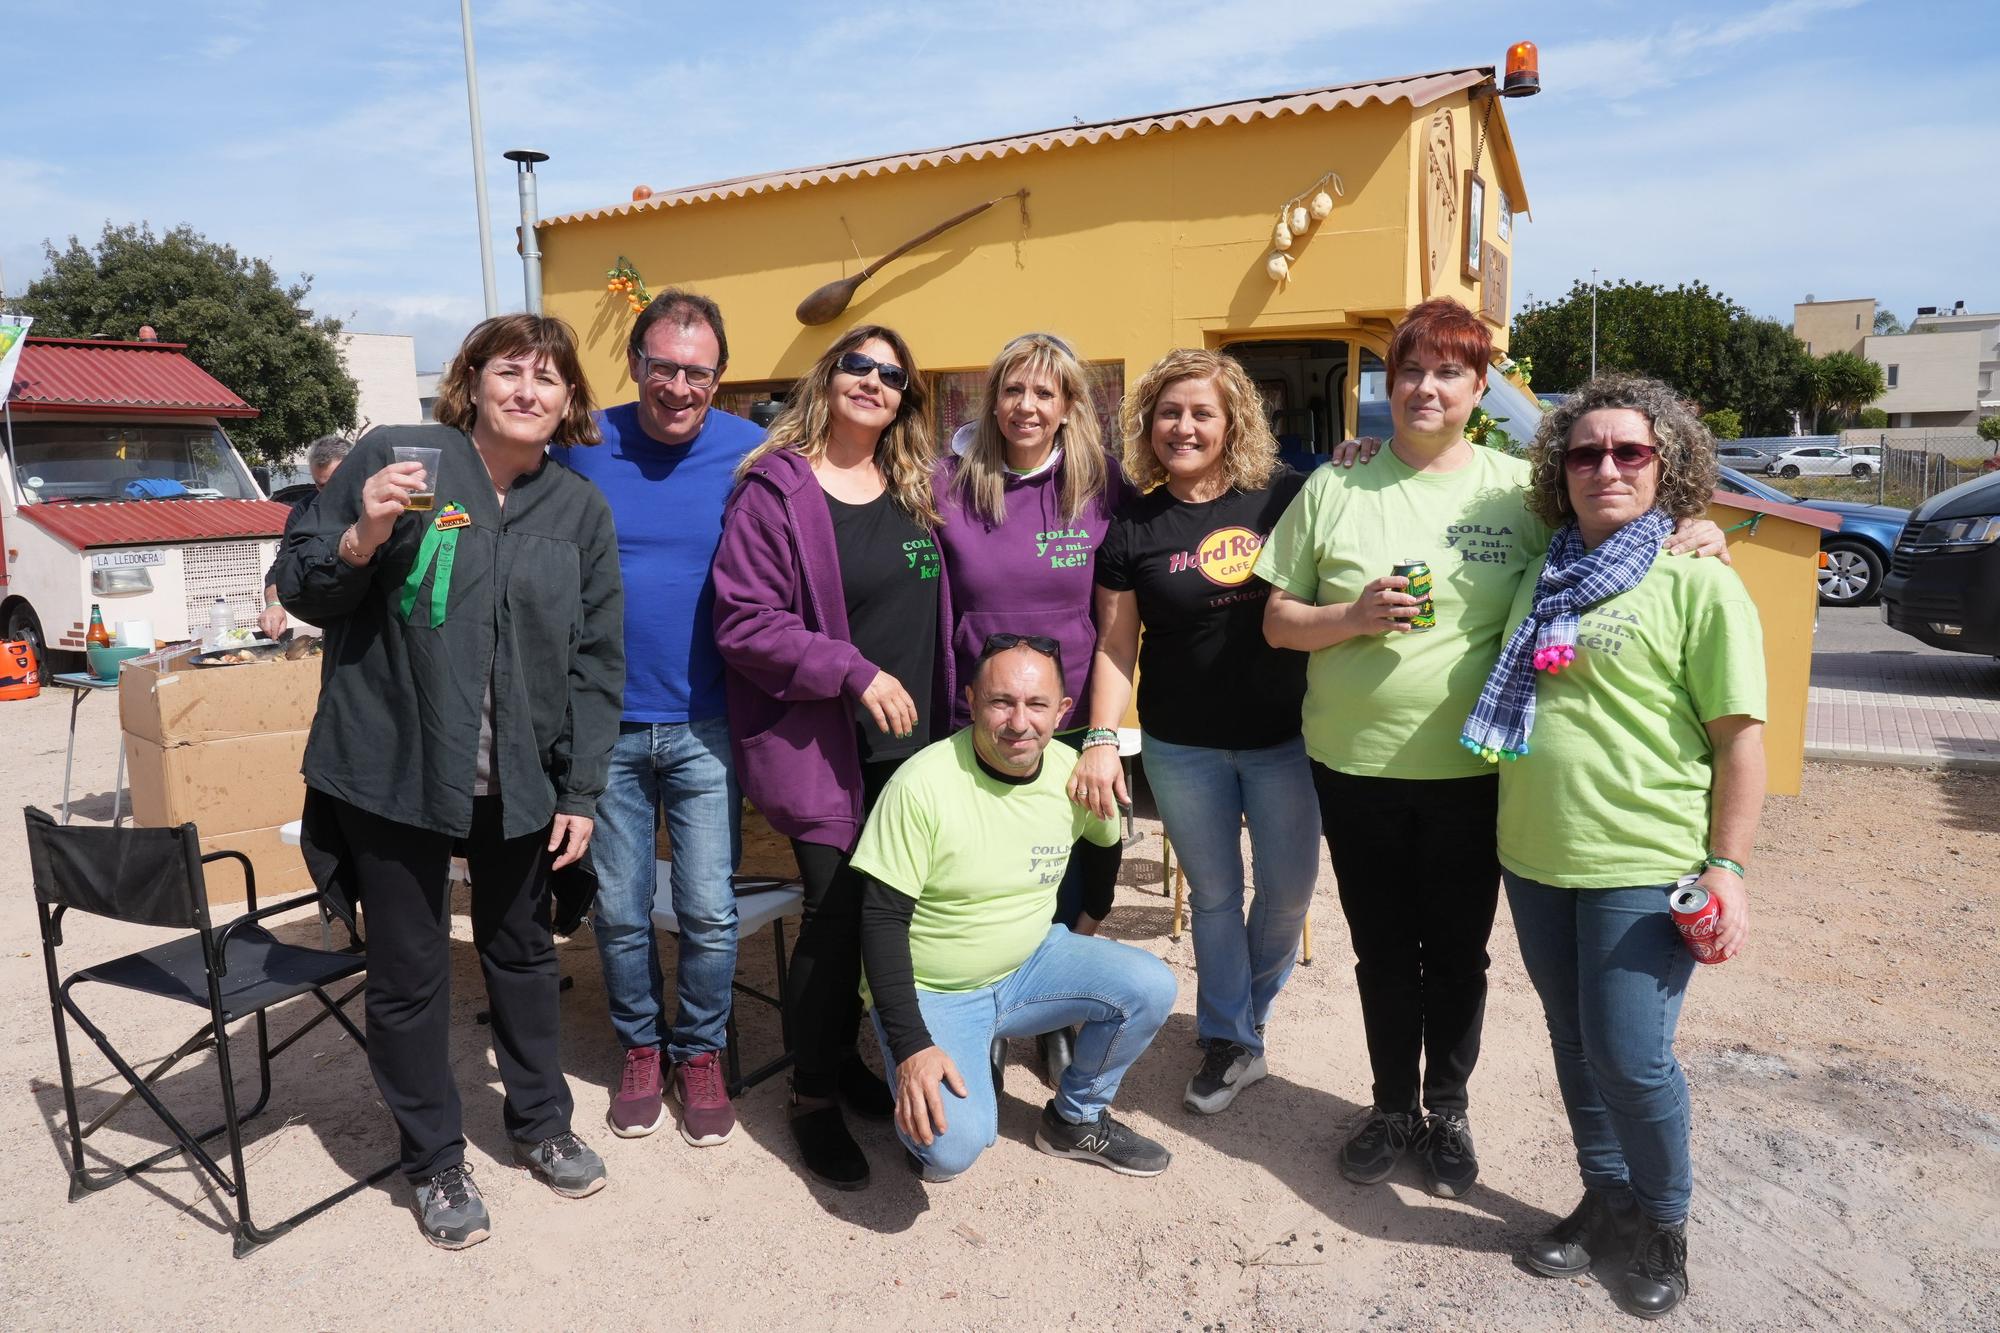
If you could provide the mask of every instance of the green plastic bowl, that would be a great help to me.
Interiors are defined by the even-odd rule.
[[[151,651],[149,647],[102,647],[92,646],[87,651],[90,673],[95,678],[101,681],[111,681],[117,679],[120,662],[143,655]]]

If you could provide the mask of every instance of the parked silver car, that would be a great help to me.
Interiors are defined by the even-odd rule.
[[[1776,456],[1765,466],[1766,473],[1790,479],[1803,475],[1837,475],[1864,478],[1874,475],[1881,465],[1880,458],[1863,454],[1853,454],[1834,446],[1809,446],[1789,450]]]

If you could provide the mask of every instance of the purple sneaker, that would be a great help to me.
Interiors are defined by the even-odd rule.
[[[609,1122],[616,1136],[632,1138],[647,1136],[659,1129],[665,1120],[666,1113],[663,1101],[660,1053],[658,1047],[640,1047],[626,1050],[619,1086],[610,1103]]]
[[[735,1129],[736,1119],[728,1091],[719,1052],[708,1051],[674,1065],[672,1081],[674,1098],[682,1107],[681,1135],[688,1143],[697,1146],[715,1146],[726,1142]]]

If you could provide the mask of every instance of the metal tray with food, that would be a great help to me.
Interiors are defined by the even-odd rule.
[[[320,653],[321,645],[318,637],[296,637],[285,644],[266,639],[257,639],[196,654],[190,660],[193,665],[199,667],[237,666],[277,660],[297,660]]]

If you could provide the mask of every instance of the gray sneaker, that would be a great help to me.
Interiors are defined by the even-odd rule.
[[[514,1150],[515,1161],[561,1196],[572,1198],[586,1197],[603,1188],[608,1181],[603,1160],[575,1134],[567,1131],[531,1145],[515,1142]]]
[[[1267,1063],[1261,1052],[1254,1054],[1240,1044],[1219,1039],[1208,1042],[1202,1064],[1188,1084],[1184,1096],[1184,1106],[1199,1114],[1212,1115],[1226,1109],[1241,1090],[1267,1076]]]
[[[1106,1110],[1094,1122],[1074,1125],[1058,1116],[1052,1100],[1045,1105],[1036,1134],[1036,1147],[1050,1155],[1092,1161],[1124,1175],[1147,1177],[1160,1175],[1171,1162],[1171,1154],[1164,1146],[1145,1137],[1114,1119]]]
[[[428,1178],[414,1182],[415,1194],[422,1232],[430,1243],[441,1248],[459,1250],[481,1242],[490,1235],[490,1217],[478,1190],[471,1180],[471,1168],[462,1164],[447,1168]]]

